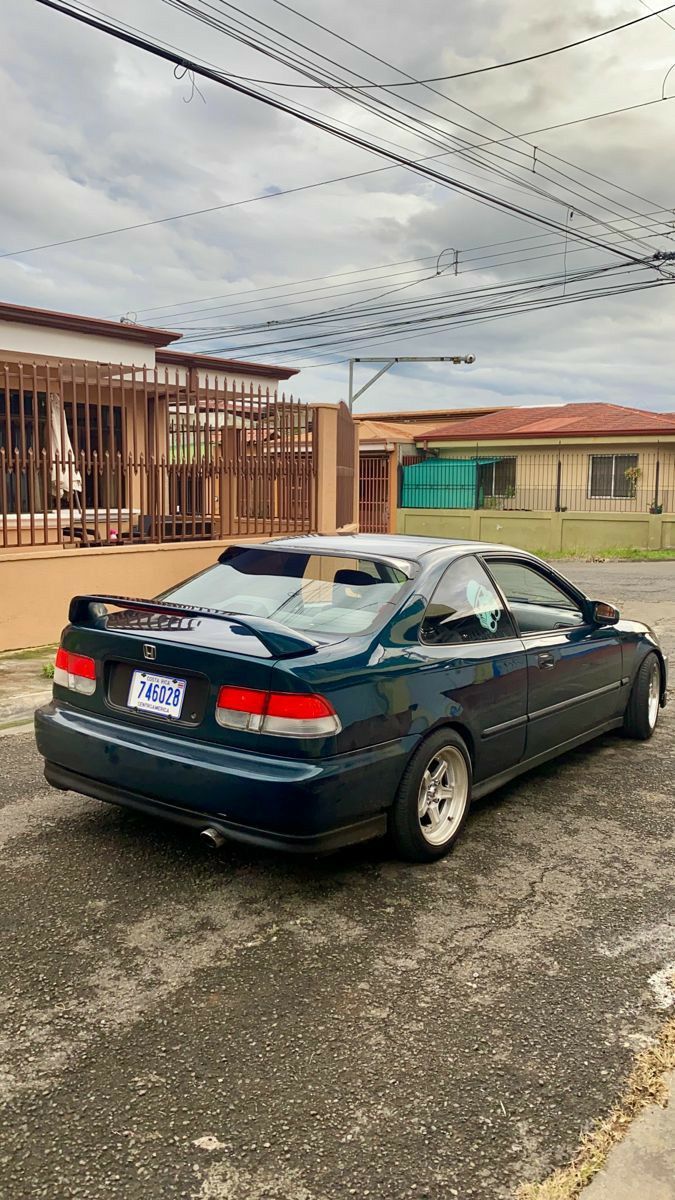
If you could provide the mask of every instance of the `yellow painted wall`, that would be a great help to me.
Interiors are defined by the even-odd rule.
[[[560,548],[564,551],[579,549],[593,551],[614,546],[644,548],[649,547],[650,517],[641,515],[633,518],[624,514],[618,514],[610,521],[606,521],[607,514],[596,514],[598,520],[580,519],[566,514],[561,523],[562,536]]]
[[[399,509],[397,515],[397,532],[450,538],[463,537],[515,546],[529,551],[580,553],[620,547],[631,547],[655,549],[675,547],[675,519],[672,514],[664,516],[648,514],[538,511],[529,513],[483,510]]]

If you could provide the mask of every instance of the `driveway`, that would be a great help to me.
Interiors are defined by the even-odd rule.
[[[0,1192],[15,1199],[144,1200],[330,1200],[351,1197],[501,1200],[522,1180],[541,1177],[572,1154],[583,1126],[607,1109],[620,1090],[634,1053],[657,1027],[669,998],[666,967],[675,961],[672,879],[675,875],[674,710],[667,708],[655,739],[641,746],[610,736],[542,769],[477,805],[455,853],[431,868],[389,862],[380,845],[370,845],[315,862],[232,848],[214,856],[183,832],[45,787],[30,734],[0,738],[0,907],[4,943],[0,961],[2,1147],[0,1151]],[[675,564],[573,564],[567,571],[591,592],[657,624],[672,652],[675,641]]]

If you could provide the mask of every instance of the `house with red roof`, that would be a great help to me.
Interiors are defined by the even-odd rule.
[[[414,433],[414,445],[399,446],[399,484],[395,526],[400,532],[449,536],[466,536],[520,546],[536,551],[585,551],[624,546],[675,547],[675,413],[657,413],[623,404],[571,403],[524,406],[450,414]]]
[[[608,403],[571,403],[536,407],[522,406],[469,415],[463,420],[442,421],[415,439],[419,462],[403,465],[401,507],[474,508],[522,512],[612,512],[656,514],[675,511],[675,415]]]

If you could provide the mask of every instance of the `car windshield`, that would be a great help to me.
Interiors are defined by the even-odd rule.
[[[314,554],[263,547],[230,547],[217,564],[161,596],[162,600],[246,615],[271,618],[295,630],[331,634],[347,634],[365,632],[394,603],[408,576],[403,569],[383,561],[326,554]]]

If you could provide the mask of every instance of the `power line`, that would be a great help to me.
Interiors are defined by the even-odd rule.
[[[362,46],[352,41],[341,34],[281,0],[272,0],[277,6],[295,15],[371,59],[403,75],[413,83],[415,78],[406,71]],[[436,88],[425,85],[425,90],[449,102],[479,120],[509,135],[509,139],[517,136],[519,141],[524,141],[531,134],[514,135],[504,126],[485,116]],[[654,206],[654,202],[606,179],[596,173],[590,171],[550,151],[543,151],[547,158],[552,159],[614,188]],[[474,134],[478,132],[455,121],[453,123],[468,132]],[[534,159],[537,149],[532,143],[524,142],[532,152],[534,167]],[[569,178],[565,173],[553,168],[557,173]],[[530,133],[542,132],[544,130],[537,130]],[[484,141],[483,145],[491,144]],[[478,149],[482,148],[478,143]]]
[[[397,164],[371,169],[272,192],[262,193],[252,197],[154,219],[77,236],[0,253],[0,259],[19,256],[27,254],[138,230],[210,213],[240,207],[260,201],[298,193],[391,171],[402,168]],[[526,137],[632,111],[673,100],[675,96],[670,96],[619,108],[527,131],[521,134],[511,134],[508,138],[487,140],[477,144],[477,150],[492,145],[504,144],[509,140]],[[448,157],[453,151],[445,152],[416,160],[420,162],[433,161]],[[671,212],[664,207],[656,211]],[[161,309],[175,306],[156,306]],[[148,308],[137,311],[154,311]],[[639,214],[646,217],[651,214]]]
[[[446,318],[448,296],[394,306],[408,312],[412,307],[418,310],[414,317],[394,318],[386,309],[369,313],[356,314],[356,319],[385,316],[387,320],[359,326],[354,329],[334,332],[324,329],[297,337],[273,338],[251,344],[215,348],[211,353],[248,351],[282,344],[287,349],[296,343],[314,343],[328,340],[333,344],[342,337],[353,337],[354,332],[374,329],[382,331],[384,335],[389,336],[408,326],[434,323]],[[499,294],[528,292],[560,285],[566,276],[559,274],[522,279],[506,283],[490,284],[455,295],[452,304],[481,295],[489,298],[490,305]],[[621,264],[611,264],[600,267],[589,267],[567,276],[568,282],[575,282],[646,269],[647,261],[641,263]],[[438,315],[418,315],[427,308],[437,307],[443,305]]]
[[[637,0],[648,12],[652,13],[652,15],[659,16],[659,19],[670,28],[675,31],[675,26],[664,17],[661,12],[656,13],[644,0]]]
[[[33,246],[17,250],[0,253],[0,258],[17,256],[137,230],[168,223],[187,218],[235,208],[275,197],[299,193],[320,187],[356,179],[382,171],[397,169],[390,167],[385,167],[372,170],[345,175],[290,188],[263,193],[238,201],[234,201],[132,224]],[[438,155],[433,158],[445,157]]]
[[[296,89],[361,91],[386,88],[395,88],[417,86],[429,83],[445,82],[486,73],[542,59],[595,41],[663,14],[675,8],[675,4],[670,4],[661,9],[649,11],[646,15],[563,45],[508,61],[457,73],[409,81],[387,81],[383,83],[349,84],[337,88],[333,85],[299,84],[228,74],[229,79],[244,81],[268,86],[289,87]]]
[[[535,301],[521,301],[511,300],[497,307],[491,298],[488,304],[475,309],[466,309],[448,318],[439,315],[432,321],[434,333],[449,328],[460,328],[498,318],[505,315],[526,315],[540,309],[592,299],[668,286],[675,282],[671,278],[583,291],[578,291],[554,298],[541,297]],[[341,348],[345,351],[389,339],[392,330],[384,329],[359,337],[357,333],[348,334],[340,340],[333,338],[330,343],[333,349],[327,353],[334,353]],[[406,334],[397,328],[396,333],[397,345],[427,335],[429,322],[407,322],[415,328],[425,325],[421,332]],[[321,353],[314,344],[304,344],[293,349],[285,348],[282,353],[288,358],[309,354],[319,357]],[[249,353],[250,346],[237,352],[237,357],[244,360],[257,355]],[[546,285],[549,289],[562,286],[563,277],[559,276]],[[230,351],[225,348],[218,348],[204,352],[215,355]]]
[[[419,285],[434,278],[427,276],[394,288],[375,297],[367,298],[360,293],[357,301],[334,309],[322,310],[270,321],[261,321],[248,324],[195,328],[184,324],[180,326],[185,332],[182,344],[211,342],[214,338],[237,334],[249,335],[258,332],[271,332],[271,325],[280,336],[286,330],[298,329],[309,325],[327,323],[348,313],[353,317],[372,314],[378,310],[373,307],[378,301],[405,288]],[[509,268],[559,257],[561,251],[557,250],[551,253],[539,254],[514,260],[504,265]],[[412,302],[416,305],[437,304],[447,299],[454,301],[459,293],[444,293],[443,297],[430,297]],[[484,274],[495,266],[490,263],[465,269],[461,272],[462,276],[477,272]],[[584,246],[568,251],[569,255],[589,252]],[[358,309],[354,306],[362,303],[365,307]],[[343,298],[356,293],[345,292]],[[286,304],[272,307],[287,307]]]
[[[405,76],[409,81],[414,82],[414,77],[404,70],[341,34],[281,0],[272,0],[277,6],[291,13],[375,61]],[[621,191],[654,207],[653,201],[633,192],[622,185],[617,185],[594,172],[571,162],[567,159],[550,151],[544,151],[547,158],[553,159]],[[438,89],[425,85],[425,90],[446,100],[473,116],[499,130],[510,135],[510,131],[490,118],[486,117]],[[537,148],[530,143],[524,142],[532,151],[534,157]],[[455,122],[460,127],[472,133],[479,132]],[[518,135],[518,140],[524,141],[530,134]],[[653,15],[653,10],[641,0],[640,1]],[[545,131],[543,130],[530,131],[531,134]],[[588,117],[583,120],[595,119]]]
[[[463,257],[460,275],[478,272],[485,273],[496,268],[509,268],[526,263],[535,262],[557,257],[562,253],[564,242],[545,242],[538,246],[531,246],[499,251],[495,254],[481,254]],[[353,281],[356,286],[331,297],[331,300],[357,295],[365,304],[372,305],[385,295],[448,275],[448,271],[437,274],[421,274],[422,267],[412,271],[403,271],[360,281]],[[290,292],[286,294],[294,299],[271,305],[259,300],[253,300],[246,303],[244,307],[234,304],[220,308],[202,310],[208,317],[217,317],[222,313],[233,309],[227,319],[240,315],[253,305],[267,313],[279,308],[286,309],[291,308],[315,298],[324,299],[311,290],[307,291]],[[306,320],[355,308],[353,304],[333,309],[325,309],[295,316],[290,316],[271,321],[261,318],[251,327],[265,329],[273,325],[277,328],[301,323]],[[185,341],[203,340],[219,334],[224,335],[244,326],[195,326],[183,321],[174,314],[172,318],[186,333]],[[395,287],[377,297],[367,297],[364,293],[374,290],[377,283],[411,275],[417,276],[412,281]],[[590,253],[589,248],[582,245],[570,250],[569,254]],[[504,262],[499,260],[518,252],[527,256]],[[341,283],[318,289],[319,293],[345,286]],[[199,316],[200,309],[193,313],[183,314],[189,318]],[[552,253],[539,254],[539,250],[548,250],[553,247]]]
[[[229,79],[189,58],[179,56],[154,43],[125,32],[51,0],[36,0],[40,4],[147,52],[213,81],[235,92],[249,97],[348,143],[395,162],[435,182],[464,194],[487,205],[563,233],[565,229],[560,222],[531,211],[441,173],[427,166],[391,152],[367,139],[348,134],[326,121],[307,116],[289,104],[267,97],[247,86]],[[580,234],[575,230],[574,238],[607,250],[607,245],[599,239]],[[636,256],[614,248],[614,252],[627,261],[638,261]]]
[[[256,40],[251,40],[251,37],[228,24],[221,16],[214,17],[203,11],[203,7],[215,13],[219,11],[207,0],[201,0],[202,9],[198,9],[186,0],[163,0],[164,3],[181,12],[188,13],[196,19],[262,53],[283,62],[303,74],[307,75],[315,80],[321,76],[317,74],[317,66],[303,55],[298,56],[297,51],[293,51],[293,56],[289,60],[288,53],[278,40],[271,40],[267,34],[260,35],[250,24],[233,18],[229,18],[230,22],[234,21],[234,25],[245,31],[250,31]],[[351,46],[374,60],[395,70],[404,75],[410,80],[416,82],[408,73],[390,63],[332,30],[328,27],[318,22],[279,0],[273,0],[281,7],[293,13],[312,25],[322,30],[338,40]],[[376,97],[373,102],[386,110],[377,114],[390,123],[394,123],[419,135],[417,126],[421,126],[426,130],[430,130],[435,134],[439,133],[438,127],[415,117],[416,125],[411,125],[409,115],[401,110]],[[343,68],[332,59],[320,52],[314,50],[296,38],[275,28],[268,23],[256,17],[251,17],[255,24],[303,50],[307,50],[316,57],[343,71],[348,69],[351,74],[368,83],[372,81],[367,77],[351,68]],[[453,134],[453,140],[460,143],[464,148],[458,149],[458,153],[468,155],[469,160],[485,169],[486,165],[481,157],[477,157],[480,153],[481,147],[475,143],[469,143]],[[529,157],[525,188],[554,201],[564,207],[569,207],[569,203],[558,197],[554,197],[535,183],[529,169]],[[447,100],[475,116],[480,120],[485,121],[489,120],[435,88],[430,87],[424,84],[426,90]],[[448,120],[441,114],[413,100],[406,101],[417,109],[441,120],[447,124]],[[215,0],[219,5],[247,17],[250,15],[229,0]],[[339,87],[332,86],[349,82],[332,72],[329,75],[330,81],[329,88],[341,94]],[[602,178],[579,168],[556,155],[546,155],[554,158],[597,179]],[[366,104],[361,97],[355,96],[352,101],[371,112],[375,111],[371,104]],[[511,179],[515,181],[516,177],[511,173],[497,170],[496,174],[501,174],[503,178]],[[558,168],[553,167],[555,173],[568,180],[573,178]],[[609,199],[604,194],[584,184],[586,190],[604,198]],[[454,121],[453,123],[473,134],[478,132]],[[581,194],[567,184],[567,190],[576,197]],[[497,128],[510,135],[510,131],[494,122],[490,121]],[[431,138],[423,132],[424,139],[439,144],[435,137]],[[622,206],[632,212],[637,211],[622,203]],[[328,72],[323,68],[319,68],[325,78]],[[522,180],[517,180],[517,186],[523,186]],[[505,159],[509,166],[513,165],[510,159]],[[509,148],[520,154],[524,153],[514,148]],[[391,90],[385,87],[384,90],[391,94]],[[400,97],[395,96],[396,101],[400,101]],[[575,208],[580,208],[575,200]],[[406,118],[402,123],[401,117]],[[535,148],[531,147],[534,155]],[[583,215],[590,216],[589,212]],[[605,222],[608,228],[612,227]],[[614,187],[618,185],[609,184]],[[539,174],[542,175],[541,168]]]
[[[512,311],[493,310],[492,299],[488,301],[488,306],[479,306],[475,311],[477,315],[473,315],[467,310],[435,325],[433,333],[446,328],[461,329],[476,323],[482,323],[510,315],[527,315],[531,312],[564,304],[646,290],[673,284],[673,278],[622,285],[579,293],[570,294],[549,300],[544,296],[527,308],[522,306]],[[387,340],[391,335],[386,331],[362,336],[357,334],[349,335],[334,350],[322,351],[310,345],[283,350],[284,358],[295,358],[308,354],[317,359],[324,359],[337,352],[352,353],[360,348]],[[420,332],[408,334],[397,332],[396,339],[397,346],[427,336],[427,331],[424,327]],[[303,363],[301,369],[316,369],[346,362],[346,358],[331,359],[327,362]],[[243,360],[258,357],[244,351],[237,356]],[[203,353],[216,355],[225,352],[223,348],[203,351]],[[560,286],[562,280],[560,276],[551,280],[551,286]],[[620,270],[631,268],[614,268]]]
[[[241,297],[251,297],[250,301],[241,301],[246,306],[253,304],[264,304],[266,300],[274,297],[261,297],[261,293],[277,292],[284,288],[286,295],[295,296],[330,290],[345,285],[341,283],[329,285],[325,288],[308,289],[298,292],[289,292],[288,288],[295,288],[305,284],[320,283],[333,279],[341,280],[351,276],[386,270],[396,267],[435,262],[439,256],[435,253],[417,258],[400,260],[295,280],[285,280],[279,283],[244,289],[238,291],[200,297],[190,300],[182,300],[168,304],[135,309],[136,314],[155,314],[154,319],[175,321],[184,316],[194,316],[203,312],[214,315],[236,306],[231,304],[208,306],[209,301],[235,300]],[[461,248],[462,263],[474,260],[468,257],[478,250],[489,250],[497,247],[515,245],[520,246],[525,242],[539,242],[549,234],[529,234],[524,237],[504,239],[500,241]],[[665,230],[659,230],[656,226],[664,226],[671,229],[675,228],[675,213],[668,214],[674,219],[669,223],[662,219],[656,220],[658,213],[663,210],[658,210],[643,215],[655,221],[644,228],[652,231],[652,236],[667,235]],[[548,242],[543,245],[528,247],[533,250],[563,243]],[[208,305],[201,309],[190,309],[189,305]],[[621,217],[621,223],[629,222],[631,217]],[[372,280],[365,279],[361,282],[367,286]],[[515,251],[503,251],[504,255]]]
[[[238,207],[279,196],[290,195],[337,183],[350,181],[383,172],[399,169],[398,164],[345,175],[296,187],[264,193],[238,201],[233,201],[113,228],[0,253],[0,258],[14,257],[111,236]],[[475,149],[480,150],[487,146],[501,144],[513,138],[524,138],[541,132],[545,132],[647,106],[662,101],[648,101],[641,104],[629,106],[604,113],[592,114],[582,118],[537,129],[518,135],[511,135],[506,139],[489,139],[477,144]],[[444,153],[417,160],[423,162],[445,157]],[[58,9],[70,15],[76,16],[74,12]],[[316,21],[306,17],[312,24],[319,25]],[[124,28],[131,29],[136,28],[125,24]],[[333,36],[345,40],[337,34]],[[290,8],[286,4],[281,7]]]

